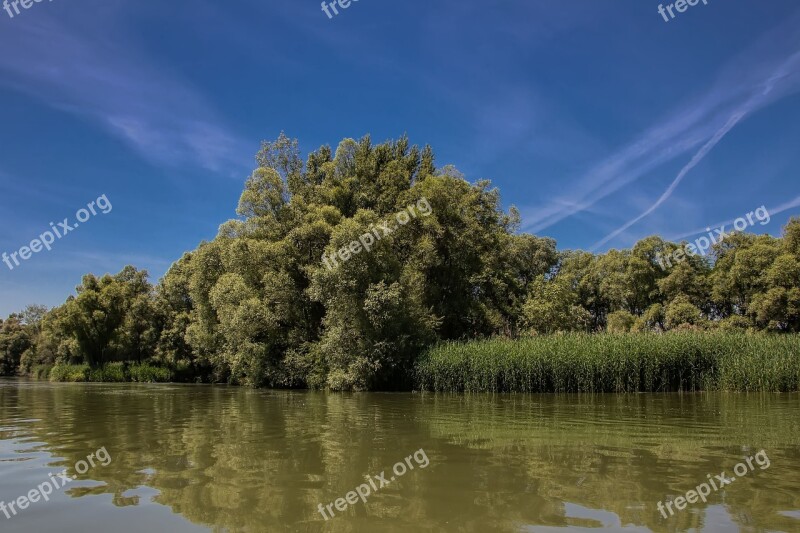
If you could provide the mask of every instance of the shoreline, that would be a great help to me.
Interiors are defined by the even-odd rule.
[[[587,394],[727,392],[800,392],[800,335],[720,332],[671,332],[662,334],[648,333],[611,334],[574,334],[539,336],[511,339],[505,338],[439,343],[421,354],[406,381],[410,386],[387,389],[379,387],[352,392],[439,392],[458,393]],[[312,387],[258,387],[230,381],[215,381],[186,369],[150,363],[129,364],[118,362],[99,366],[58,364],[52,367],[36,367],[31,374],[17,376],[35,381],[64,382],[209,384],[243,387],[258,390],[297,390],[342,392]]]

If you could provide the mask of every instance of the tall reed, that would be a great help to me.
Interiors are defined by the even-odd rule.
[[[695,391],[706,390],[782,392],[800,390],[800,335],[780,335],[710,332],[675,332],[666,334],[643,333],[627,334],[571,334],[515,339],[497,339],[439,344],[422,356],[415,368],[416,387],[423,390],[462,392],[571,392],[604,393]]]

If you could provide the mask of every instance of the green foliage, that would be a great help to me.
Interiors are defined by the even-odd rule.
[[[236,218],[223,224],[214,239],[181,256],[154,288],[144,272],[128,265],[116,275],[85,275],[73,296],[53,311],[34,306],[0,324],[0,374],[31,373],[54,365],[55,379],[83,377],[73,365],[88,365],[92,372],[85,379],[112,381],[123,379],[202,381],[273,387],[308,387],[338,390],[403,389],[411,387],[415,362],[427,348],[442,341],[566,333],[694,331],[698,330],[800,332],[800,218],[789,221],[782,238],[735,233],[714,246],[712,258],[689,255],[677,262],[672,254],[682,246],[651,235],[628,250],[611,250],[603,254],[557,250],[555,241],[518,232],[520,217],[517,209],[502,210],[499,192],[486,181],[469,183],[453,165],[437,168],[432,148],[412,146],[406,137],[374,145],[370,137],[342,140],[335,150],[324,145],[301,160],[298,141],[281,134],[277,140],[263,143],[239,201]],[[371,249],[328,267],[322,260],[412,205],[429,205],[429,216],[416,216],[374,242]]]
[[[49,380],[52,382],[85,382],[90,380],[91,368],[88,364],[74,365],[59,363],[52,368],[49,373]]]
[[[70,351],[71,359],[78,357],[91,366],[100,366],[111,361],[133,360],[140,361],[153,354],[157,338],[152,297],[152,288],[147,281],[147,273],[128,266],[115,276],[108,275],[98,278],[88,273],[77,288],[77,296],[69,299],[61,310],[57,322],[51,325],[61,334],[73,341]]]
[[[607,320],[608,324],[607,329],[609,333],[626,333],[631,331],[635,324],[637,319],[634,315],[624,310],[618,310],[609,314]]]
[[[38,380],[45,380],[49,379],[49,375],[53,367],[50,365],[36,365],[32,367],[30,372],[30,376]]]
[[[10,376],[16,374],[20,365],[21,358],[25,352],[31,348],[33,340],[33,332],[21,322],[21,317],[17,315],[10,315],[6,321],[0,320],[0,376]]]
[[[725,331],[746,331],[752,329],[753,325],[752,321],[746,317],[738,315],[732,315],[716,322],[716,328]]]
[[[668,329],[674,329],[683,326],[695,326],[701,324],[702,320],[702,314],[699,308],[692,304],[688,296],[680,294],[667,306],[665,314],[665,323]]]
[[[654,303],[648,307],[642,315],[636,319],[632,329],[634,331],[663,331],[665,328],[665,319],[664,306],[659,303]]]
[[[162,367],[158,367],[145,363],[135,363],[126,368],[129,382],[130,381],[142,383],[163,383],[171,381],[171,372],[167,369]]]
[[[523,306],[522,310],[524,322],[532,331],[541,334],[546,334],[558,332],[585,331],[590,329],[592,320],[591,313],[579,304],[579,298],[578,293],[573,284],[565,275],[560,275],[551,280],[547,280],[543,277],[536,280],[530,286],[530,296]]]
[[[95,382],[124,382],[129,381],[129,378],[123,363],[109,363],[101,367],[92,369],[91,369],[89,373],[88,381]]]
[[[60,363],[51,368],[46,366],[37,366],[34,370],[34,376],[41,380],[48,377],[51,382],[127,382],[156,383],[169,382],[171,378],[171,373],[169,369],[145,363],[134,363],[129,365],[116,362],[93,368],[87,364],[73,365]]]
[[[438,344],[421,358],[416,368],[417,387],[423,390],[458,392],[544,392],[621,393],[713,390],[779,392],[800,391],[800,335],[779,336],[762,334],[677,332],[665,334],[571,334],[513,340],[503,339]]]
[[[417,355],[435,340],[505,333],[516,334],[521,326],[521,310],[533,280],[549,271],[557,260],[554,241],[513,233],[519,215],[501,212],[499,195],[486,181],[471,185],[452,167],[436,171],[432,149],[410,146],[406,138],[373,146],[370,138],[342,140],[335,152],[325,146],[310,154],[304,166],[298,156],[297,143],[282,135],[276,142],[265,142],[257,158],[260,166],[247,181],[238,208],[241,218],[224,224],[216,240],[204,244],[164,276],[170,283],[170,303],[164,308],[177,310],[183,318],[161,335],[164,348],[186,342],[193,356],[213,368],[213,380],[261,386],[286,387],[304,386],[355,390],[403,387]],[[329,270],[322,263],[322,257],[350,244],[376,224],[423,200],[431,206],[431,216],[417,217],[375,243],[369,253],[359,254]],[[183,297],[175,299],[175,288]]]

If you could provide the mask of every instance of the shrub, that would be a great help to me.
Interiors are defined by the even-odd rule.
[[[99,368],[92,369],[89,374],[89,381],[96,382],[123,382],[127,381],[127,378],[123,363],[109,363]]]
[[[665,311],[663,305],[659,303],[657,303],[650,306],[636,322],[633,329],[635,331],[663,331],[665,328],[665,317],[664,315]]]
[[[158,383],[169,382],[171,379],[171,374],[168,368],[154,366],[147,363],[138,363],[128,366],[128,373],[130,381],[144,383]]]
[[[34,365],[31,370],[30,375],[35,379],[47,380],[51,371],[53,367],[52,365]]]
[[[91,370],[89,366],[85,364],[79,365],[70,365],[61,363],[57,363],[51,370],[49,374],[49,380],[52,382],[82,382],[89,381]]]

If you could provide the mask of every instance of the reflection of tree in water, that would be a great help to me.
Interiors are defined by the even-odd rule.
[[[799,524],[781,511],[800,508],[795,482],[800,468],[800,426],[796,415],[798,395],[711,395],[658,395],[544,396],[501,396],[487,403],[485,396],[439,396],[429,414],[432,436],[473,448],[491,451],[493,457],[506,465],[521,461],[532,489],[550,505],[513,505],[522,523],[561,526],[586,526],[583,519],[567,519],[563,502],[573,502],[594,510],[598,518],[607,510],[619,517],[622,524],[645,525],[656,532],[708,527],[722,513],[741,528],[794,531]],[[764,448],[773,465],[763,471],[759,468],[725,488],[724,501],[721,493],[712,494],[707,504],[693,504],[669,520],[664,520],[654,506],[660,500],[680,495],[704,482],[708,473],[732,472],[736,463]],[[704,509],[714,506],[711,519]]]
[[[655,502],[694,488],[709,473],[729,471],[745,453],[740,444],[765,447],[773,464],[769,470],[757,470],[728,487],[724,499],[733,521],[744,528],[792,530],[798,521],[778,513],[800,509],[800,500],[791,481],[798,479],[800,434],[794,396],[697,395],[664,397],[648,395],[583,397],[447,396],[372,394],[341,395],[184,386],[39,386],[8,389],[1,393],[2,408],[19,404],[33,422],[32,432],[69,466],[104,445],[113,457],[110,466],[92,469],[87,475],[106,484],[89,490],[112,493],[115,506],[138,505],[137,489],[146,485],[160,491],[155,500],[196,523],[234,531],[300,530],[305,531],[427,530],[510,531],[529,524],[556,527],[602,525],[591,517],[592,510],[614,513],[622,524],[643,525],[657,532],[703,527],[705,506],[698,503],[666,522],[655,510]],[[378,474],[421,447],[427,451],[431,466],[413,471],[331,521],[323,522],[316,505],[332,502],[363,482],[363,476]],[[567,502],[588,509],[589,516],[570,517]],[[707,505],[723,502],[717,493]],[[72,497],[87,494],[71,489]]]

